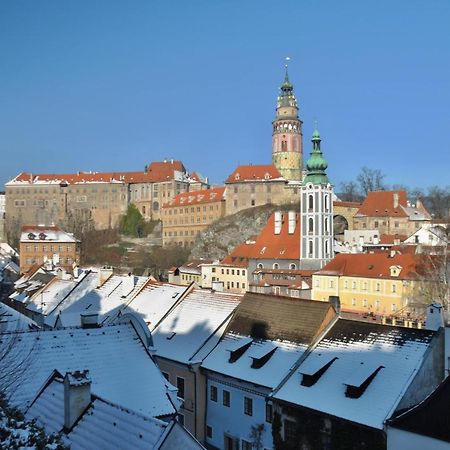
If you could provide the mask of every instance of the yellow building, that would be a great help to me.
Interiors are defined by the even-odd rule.
[[[163,246],[174,244],[181,246],[192,246],[198,233],[208,227],[211,223],[225,215],[225,187],[219,187],[193,192],[177,194],[170,202],[163,205],[162,212],[163,236]]]
[[[419,256],[410,253],[402,254],[397,251],[386,252],[355,254],[339,254],[329,263],[313,275],[313,285],[312,296],[314,300],[328,301],[329,296],[339,296],[343,311],[384,316],[395,316],[400,317],[406,315],[409,311],[407,307],[411,304],[414,284],[417,279],[417,275],[419,263]]]

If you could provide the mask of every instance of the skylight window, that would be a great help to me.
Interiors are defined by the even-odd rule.
[[[353,398],[360,398],[370,384],[379,372],[385,366],[370,364],[365,364],[361,362],[360,366],[353,372],[349,380],[345,383],[344,383],[347,387],[345,393],[346,397]]]
[[[176,332],[171,332],[166,338],[167,340],[171,340],[176,334]]]
[[[326,355],[319,354],[315,355],[311,355],[300,367],[300,372],[302,376],[301,385],[306,387],[310,387],[314,385],[328,369],[338,358],[337,357],[333,357]]]

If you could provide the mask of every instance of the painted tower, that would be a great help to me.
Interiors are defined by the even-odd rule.
[[[301,181],[302,177],[303,161],[302,128],[302,122],[298,116],[298,107],[292,84],[290,83],[286,65],[286,71],[284,81],[280,88],[280,92],[277,98],[276,117],[273,122],[272,155],[272,161],[284,178],[291,181]]]
[[[333,242],[333,189],[325,172],[328,164],[324,158],[320,147],[321,139],[318,131],[314,130],[312,138],[313,150],[312,148],[311,155],[306,164],[307,173],[300,188],[301,196],[301,225],[300,229],[301,235],[300,268],[306,270],[319,270],[334,257]]]

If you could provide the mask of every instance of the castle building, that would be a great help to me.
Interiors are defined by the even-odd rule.
[[[286,72],[284,81],[280,88],[280,92],[277,99],[276,118],[272,123],[273,127],[272,150],[272,162],[284,178],[289,181],[301,181],[302,177],[303,159],[302,130],[302,122],[298,116],[298,107],[292,84],[290,83],[286,65]]]
[[[319,270],[334,257],[333,245],[333,190],[325,171],[328,166],[328,162],[324,159],[320,146],[321,140],[319,132],[315,129],[312,139],[313,147],[310,158],[307,162],[307,174],[300,188],[301,202],[301,224],[300,231],[301,235],[300,242],[300,268],[304,270]]]

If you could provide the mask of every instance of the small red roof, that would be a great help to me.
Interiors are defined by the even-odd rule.
[[[178,194],[169,202],[163,205],[163,209],[164,208],[205,203],[218,202],[223,201],[224,197],[225,187],[221,187],[217,188],[214,188],[197,191],[182,193]]]
[[[386,234],[381,234],[380,239],[380,244],[395,244],[396,241],[402,242],[406,240],[409,236],[396,234],[392,235]]]
[[[288,222],[288,212],[281,212],[282,222],[279,234],[275,234],[275,213],[271,215],[266,225],[253,243],[245,243],[241,244],[230,253],[222,262],[226,264],[234,264],[238,262],[248,261],[250,259],[269,259],[300,260],[300,215],[295,212],[295,228],[293,233],[289,233]]]
[[[382,217],[406,217],[408,216],[403,207],[407,207],[407,196],[405,191],[377,191],[373,192],[369,192],[355,216]]]
[[[333,201],[333,205],[336,207],[345,207],[360,208],[361,206],[361,202],[342,201]]]
[[[225,183],[235,183],[253,181],[270,181],[276,179],[283,179],[280,173],[277,168],[273,165],[242,165],[237,167],[231,175],[226,179]]]
[[[44,232],[45,231],[63,231],[60,227],[53,225],[49,226],[43,225],[22,225],[21,231],[24,232],[40,231]]]
[[[349,276],[372,278],[411,279],[415,279],[422,263],[422,258],[418,255],[408,253],[402,254],[396,252],[392,257],[390,252],[375,252],[373,253],[349,254],[340,253],[320,270],[315,274],[322,275]],[[400,266],[401,270],[399,276],[391,276],[391,266]]]

